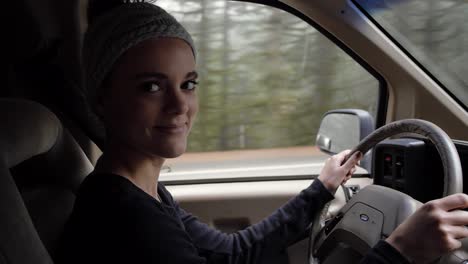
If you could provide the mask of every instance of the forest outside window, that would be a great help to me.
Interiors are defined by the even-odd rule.
[[[325,158],[314,146],[316,134],[323,114],[328,110],[342,108],[357,108],[366,110],[376,117],[379,94],[379,81],[348,55],[310,25],[291,14],[276,8],[251,3],[216,0],[160,0],[154,3],[164,8],[181,22],[193,36],[197,50],[197,69],[200,75],[198,89],[200,110],[189,140],[188,152],[177,159],[168,160],[161,180],[170,179],[171,174],[181,174],[185,171],[194,174],[194,170],[218,169],[222,172],[231,169],[240,173],[250,167],[274,168],[284,166],[291,166],[291,170]],[[201,178],[207,174],[200,173]]]

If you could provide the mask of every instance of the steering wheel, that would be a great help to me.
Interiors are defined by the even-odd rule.
[[[381,239],[388,237],[395,228],[420,207],[420,202],[401,192],[383,186],[369,185],[353,196],[341,210],[322,229],[318,224],[322,213],[318,214],[315,220],[312,224],[310,242],[309,264],[321,263],[326,264],[343,263],[344,259],[348,263],[358,263],[364,254]],[[444,172],[444,186],[443,197],[463,191],[463,177],[460,159],[454,144],[448,135],[440,128],[430,122],[417,119],[405,119],[388,124],[376,130],[361,141],[346,158],[350,158],[357,150],[364,154],[381,141],[389,137],[405,134],[417,134],[427,137],[435,146],[442,161]],[[468,240],[462,240],[462,248],[443,257],[439,263],[461,263],[468,258]]]

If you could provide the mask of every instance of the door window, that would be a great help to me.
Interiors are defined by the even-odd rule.
[[[166,174],[180,175],[190,171],[191,175],[198,175],[194,170],[208,170],[222,176],[226,170],[239,170],[228,175],[240,175],[250,168],[272,168],[263,174],[278,172],[273,168],[284,166],[294,166],[283,171],[293,172],[302,169],[301,165],[311,166],[311,161],[320,161],[324,158],[314,146],[316,136],[322,116],[326,111],[339,108],[357,108],[367,110],[375,117],[379,95],[379,81],[351,57],[310,25],[290,13],[271,7],[252,3],[211,0],[182,1],[160,0],[155,3],[165,9],[179,20],[193,36],[197,50],[197,67],[200,74],[198,92],[200,110],[190,136],[188,152],[179,158],[167,161]],[[206,177],[205,173],[199,173],[200,177]],[[252,169],[249,175],[255,175]]]

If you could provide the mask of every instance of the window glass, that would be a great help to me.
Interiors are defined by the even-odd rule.
[[[322,116],[326,111],[339,108],[356,108],[368,110],[375,118],[379,93],[379,81],[342,50],[307,23],[289,13],[270,7],[251,3],[214,0],[182,1],[160,0],[155,3],[165,9],[179,20],[193,36],[198,51],[197,66],[200,74],[198,91],[200,110],[189,140],[188,153],[177,159],[168,161],[171,172],[181,168],[187,169],[195,163],[185,168],[186,162],[205,158],[210,161],[222,159],[233,166],[252,164],[269,166],[292,162],[305,162],[319,153],[314,147],[316,135]],[[274,165],[270,160],[263,163],[258,159],[266,159],[275,157]],[[212,161],[208,167],[216,167],[220,164]],[[278,156],[285,157],[280,161],[276,160]]]
[[[372,0],[357,0],[356,2],[400,44],[419,62],[429,71],[463,104],[468,108],[468,1],[464,0],[383,0],[376,1]]]

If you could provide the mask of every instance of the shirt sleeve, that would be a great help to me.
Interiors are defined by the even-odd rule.
[[[371,249],[361,261],[360,264],[410,264],[410,262],[397,250],[385,241],[381,240],[378,244]]]
[[[256,224],[252,225],[245,229],[231,234],[227,234],[208,226],[200,221],[195,217],[181,208],[174,201],[174,207],[184,226],[202,256],[206,257],[210,263],[282,263],[288,257],[285,253],[285,249],[299,238],[304,235],[316,213],[319,213],[326,203],[335,198],[323,185],[317,178],[312,184],[298,195],[294,197],[268,217]]]

